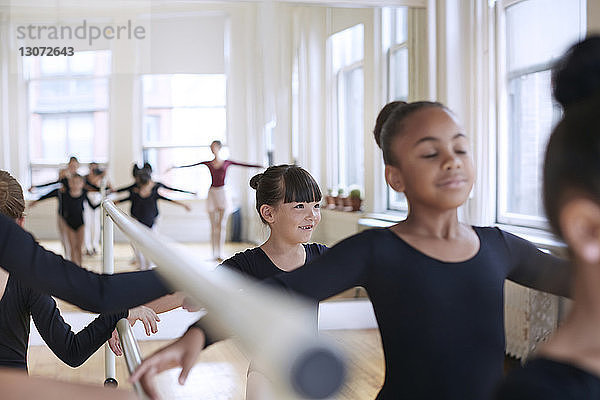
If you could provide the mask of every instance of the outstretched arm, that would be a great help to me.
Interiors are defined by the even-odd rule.
[[[98,274],[84,269],[45,249],[37,243],[31,235],[6,216],[0,214],[0,266],[25,285],[43,293],[53,295],[87,310],[97,312],[117,312],[134,307],[172,292],[159,278],[155,271],[146,271],[122,273],[111,275]]]
[[[197,193],[189,191],[175,188],[170,187],[160,182],[156,182],[157,187],[159,188],[163,188],[168,190],[177,192],[186,193],[194,195]]]
[[[506,232],[500,230],[513,261],[514,268],[508,273],[508,279],[525,286],[538,290],[565,297],[569,297],[571,292],[571,280],[572,270],[569,262],[552,255],[540,251],[535,245],[528,241]]]
[[[169,170],[174,169],[183,168],[192,167],[205,164],[209,161],[202,161],[200,162],[199,162],[187,165],[175,166],[170,167]]]
[[[232,165],[242,166],[247,167],[260,168],[264,168],[264,166],[260,165],[244,163],[234,161],[230,161]]]
[[[182,202],[176,200],[170,199],[159,194],[158,193],[158,198],[163,200],[171,202],[182,207],[186,209],[187,212],[191,211],[191,207],[188,205]]]
[[[56,356],[69,366],[76,367],[82,364],[105,342],[109,339],[118,320],[127,317],[128,313],[124,312],[112,314],[102,314],[76,334],[71,330],[71,326],[65,322],[56,306],[56,302],[50,296],[43,294],[34,294],[29,297],[32,299],[31,312],[33,320],[41,336]]]

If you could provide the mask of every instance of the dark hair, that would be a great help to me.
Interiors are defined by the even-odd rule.
[[[424,108],[435,107],[450,111],[447,107],[438,102],[422,101],[407,103],[400,101],[394,101],[384,106],[378,115],[373,133],[378,146],[382,149],[384,162],[387,165],[396,165],[398,160],[394,160],[392,153],[391,146],[393,140],[404,128],[403,124],[408,116],[415,112]]]
[[[22,189],[17,180],[6,171],[0,169],[0,213],[5,215],[13,219],[17,219],[23,216],[25,208],[25,203]]]
[[[219,148],[222,148],[222,142],[219,140],[215,140],[211,142],[211,146],[216,144],[217,146],[218,144]]]
[[[600,204],[600,96],[597,95],[587,101],[570,106],[565,112],[564,117],[556,127],[550,137],[546,151],[544,165],[544,174],[543,195],[545,210],[552,228],[560,235],[562,235],[559,224],[559,218],[560,209],[571,193],[577,193],[587,196]]]
[[[70,156],[69,161],[69,163],[75,161],[75,162],[79,162],[77,158],[78,157],[72,156]]]
[[[285,165],[270,166],[262,173],[258,174],[251,178],[249,186],[256,190],[256,208],[263,223],[267,223],[260,213],[260,207],[264,204],[273,206],[277,204],[281,201],[284,203],[297,202],[313,202],[322,200],[322,195],[319,186],[312,176],[305,170],[299,166],[283,164]]]
[[[146,162],[141,169],[138,165],[134,164],[132,172],[132,176],[135,178],[139,176],[141,174],[146,174],[151,176],[153,170],[151,165],[150,164]]]
[[[590,36],[584,40],[573,45],[559,61],[555,65],[552,72],[553,93],[556,100],[565,108],[586,98],[590,97],[596,92],[600,90],[600,35]]]

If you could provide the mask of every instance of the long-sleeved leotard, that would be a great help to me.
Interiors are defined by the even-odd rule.
[[[501,378],[505,344],[504,327],[504,280],[508,278],[520,284],[561,295],[567,295],[569,288],[569,268],[567,262],[542,252],[530,243],[496,228],[474,227],[480,241],[480,249],[474,257],[463,262],[452,263],[439,261],[422,253],[409,245],[389,229],[375,229],[362,232],[343,241],[303,268],[284,274],[280,274],[265,281],[319,301],[355,286],[364,286],[372,302],[382,338],[386,367],[385,383],[376,399],[490,399],[494,386]]]
[[[84,202],[87,202],[93,209],[97,208],[100,204],[93,204],[89,199],[87,190],[83,188],[81,196],[76,197],[72,197],[69,191],[64,189],[54,189],[54,190],[39,198],[38,201],[56,197],[59,203],[59,213],[71,229],[76,230],[84,224],[83,212],[84,208]]]
[[[45,249],[37,243],[31,235],[6,216],[0,214],[0,266],[25,285],[43,293],[53,295],[87,310],[100,313],[117,312],[143,304],[172,292],[161,280],[155,271],[130,272],[111,275],[97,274],[86,270]]]
[[[213,165],[213,160],[209,161],[204,161],[193,164],[176,167],[177,168],[182,168],[191,167],[199,165],[206,165],[209,169],[211,176],[211,187],[221,187],[225,185],[225,181],[227,169],[232,165],[242,166],[249,167],[262,168],[262,166],[258,165],[243,163],[238,162],[229,160],[224,160],[220,168],[215,168]]]
[[[129,190],[129,196],[119,201],[120,202],[131,201],[131,207],[130,212],[133,217],[140,222],[150,228],[154,225],[155,220],[159,213],[157,203],[159,199],[167,201],[174,201],[161,195],[158,191],[159,188],[164,186],[156,184],[153,187],[149,196],[145,197],[140,196],[138,187],[134,184]]]
[[[27,369],[27,352],[31,316],[41,336],[53,352],[64,362],[70,366],[75,367],[80,365],[92,355],[111,335],[118,320],[127,317],[127,311],[113,314],[102,314],[76,334],[71,331],[71,327],[64,321],[52,297],[35,291],[24,286],[10,275],[4,293],[0,301],[0,366]]]

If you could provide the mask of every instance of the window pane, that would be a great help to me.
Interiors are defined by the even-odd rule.
[[[68,122],[68,145],[67,150],[69,154],[73,154],[82,160],[89,160],[93,158],[94,123],[92,114],[82,114],[69,117]]]
[[[351,70],[342,72],[341,79],[341,84],[342,88],[339,107],[339,120],[340,124],[339,128],[339,146],[340,150],[339,171],[340,173],[339,182],[341,186],[347,187],[351,185],[356,185],[362,188],[364,184],[363,179],[364,175],[363,158],[363,99],[364,95],[363,82],[363,68],[356,68]]]
[[[40,120],[41,123],[39,132],[36,132],[31,138],[32,148],[31,161],[35,163],[41,163],[58,164],[64,162],[67,155],[66,117],[42,116]]]
[[[42,113],[77,111],[84,111],[108,108],[108,79],[104,78],[99,78],[95,79],[69,79],[39,80],[31,81],[29,84],[30,108],[32,112],[44,112]]]
[[[509,84],[509,97],[510,123],[508,161],[510,166],[508,178],[507,211],[512,213],[543,217],[544,213],[541,197],[542,169],[543,157],[546,144],[555,120],[555,116],[550,87],[550,71],[544,71],[513,79]]]
[[[208,145],[214,140],[219,140],[224,141],[226,132],[226,113],[225,108],[175,108],[173,109],[146,109],[144,123],[144,143],[155,146],[162,145]]]
[[[226,103],[226,77],[222,74],[190,75],[185,74],[177,74],[173,75],[147,75],[143,77],[144,99],[144,108],[155,107],[159,108],[164,107],[214,107],[216,106],[225,107]]]
[[[362,24],[360,24],[344,30],[335,34],[330,37],[332,49],[332,63],[333,71],[337,72],[342,67],[350,65],[363,59],[364,55],[364,35],[363,33],[364,29]]]
[[[390,55],[390,100],[398,100],[407,101],[409,92],[408,67],[408,48],[403,47],[393,51]]]
[[[395,27],[396,25],[395,34],[395,43],[399,44],[407,41],[407,21],[408,7],[400,7],[395,10]]]
[[[526,0],[506,8],[507,58],[509,71],[520,69],[533,65],[546,63],[562,55],[568,47],[578,40],[583,29],[583,21],[581,21],[581,11],[582,3],[577,0]]]

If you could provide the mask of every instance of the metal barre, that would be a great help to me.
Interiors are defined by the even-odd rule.
[[[117,208],[111,200],[106,199],[101,203],[104,211],[135,246],[159,266],[156,271],[174,288],[182,290],[200,304],[208,308],[212,322],[216,325],[215,330],[225,335],[234,335],[242,347],[276,384],[292,397],[320,399],[330,397],[339,390],[345,377],[345,358],[332,342],[318,337],[314,320],[314,307],[270,288],[265,287],[232,271],[221,269],[212,273],[206,264],[194,259],[183,250],[167,244],[171,241],[161,236],[134,220]]]
[[[129,373],[132,374],[142,361],[140,350],[131,328],[127,319],[120,319],[117,324],[117,329],[123,352],[123,355],[125,359]],[[139,381],[134,383],[134,388],[137,394],[140,399],[147,399]]]

